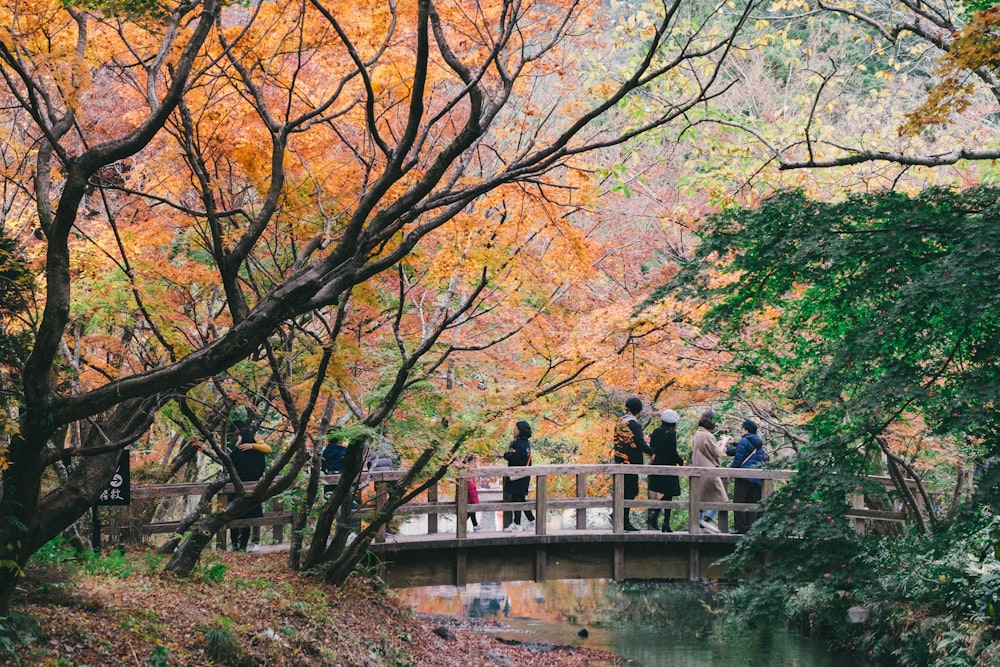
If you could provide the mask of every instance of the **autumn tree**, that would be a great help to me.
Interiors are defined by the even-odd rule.
[[[843,57],[823,60],[823,52],[811,51],[814,93],[809,109],[791,122],[797,136],[788,142],[768,146],[783,169],[822,168],[880,164],[898,177],[917,167],[961,166],[964,161],[994,160],[999,155],[991,143],[1000,93],[994,35],[998,11],[988,3],[908,3],[876,2],[863,5],[821,1],[815,3],[779,2],[767,18],[785,26],[795,26],[799,35],[822,22],[831,27],[829,35],[840,35],[857,46]],[[849,100],[856,91],[868,93],[867,113],[856,114],[856,131],[838,131],[837,119],[847,112],[842,95]],[[802,14],[803,7],[818,10],[817,14]]]
[[[418,246],[468,213],[518,226],[520,222],[487,201],[534,199],[572,207],[574,190],[567,178],[584,154],[616,145],[671,121],[724,88],[717,75],[752,5],[730,12],[722,5],[686,14],[686,1],[665,2],[640,31],[604,35],[613,25],[596,5],[499,2],[336,7],[317,0],[281,6],[266,2],[241,8],[207,0],[189,4],[77,6],[43,2],[4,4],[0,57],[5,105],[15,110],[4,128],[9,144],[25,146],[31,159],[7,169],[18,222],[5,218],[5,230],[34,260],[42,311],[25,318],[30,353],[15,373],[18,404],[2,490],[0,607],[6,608],[17,577],[32,553],[89,508],[110,476],[123,449],[142,435],[167,401],[182,401],[206,381],[249,359],[269,359],[280,348],[281,332],[301,325],[310,313],[346,302],[354,288],[402,263]],[[286,487],[306,460],[313,402],[305,402],[285,451],[252,493],[241,492],[214,521],[224,520]],[[380,403],[365,418],[370,425],[388,417],[426,347],[406,348]],[[659,80],[674,80],[673,97],[639,121],[615,113],[622,102]],[[577,55],[596,45],[636,56],[611,79],[593,80]],[[89,285],[110,297],[112,318],[88,320]],[[488,266],[477,266],[465,295],[495,279]],[[68,455],[75,459],[71,474],[53,483],[49,471]],[[340,341],[319,327],[319,344],[334,350]],[[67,447],[66,430],[77,433],[77,445]],[[105,282],[113,274],[121,279],[112,293]],[[445,321],[456,312],[444,304]]]

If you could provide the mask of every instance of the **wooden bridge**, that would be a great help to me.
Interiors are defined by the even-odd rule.
[[[669,467],[608,464],[602,465],[541,465],[528,468],[489,467],[456,471],[453,479],[430,488],[424,497],[397,510],[398,531],[381,530],[371,546],[384,580],[393,587],[497,581],[590,578],[698,579],[723,577],[725,569],[717,561],[732,552],[740,536],[730,531],[731,512],[759,510],[759,504],[709,503],[700,501],[698,480],[719,477],[728,479],[752,477],[762,479],[764,499],[794,472],[786,470],[746,470],[726,468]],[[687,498],[669,501],[624,498],[624,476],[667,473],[686,479]],[[466,479],[470,477],[498,488],[503,477],[520,473],[531,475],[533,489],[527,502],[514,503],[503,498],[498,490],[480,490],[481,503],[469,505]],[[673,532],[625,531],[625,512],[629,509],[641,512],[640,526],[645,526],[645,509],[656,509],[686,512],[686,524]],[[356,512],[361,522],[383,508],[389,487],[404,475],[403,471],[364,474],[363,479],[372,503]],[[132,489],[133,499],[200,494],[207,484],[141,486]],[[903,513],[866,509],[861,498],[856,497],[850,515],[861,532],[868,521],[906,521]],[[291,522],[291,513],[278,508],[263,518],[232,523],[271,526],[275,544],[284,541],[283,526]],[[533,532],[501,532],[514,510],[531,510],[537,518]],[[700,510],[718,510],[718,532],[701,529],[698,519]],[[176,521],[144,525],[145,533],[164,533],[176,530]],[[480,516],[486,530],[473,532],[466,517],[470,509]],[[225,548],[225,533],[221,531],[216,545]],[[338,476],[323,477],[325,483],[338,483]],[[890,479],[878,476],[877,480],[891,488]]]

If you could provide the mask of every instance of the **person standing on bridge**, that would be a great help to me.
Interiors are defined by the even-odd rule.
[[[242,482],[256,482],[262,477],[266,469],[266,456],[272,452],[270,445],[256,442],[253,432],[243,420],[234,420],[231,424],[232,436],[234,440],[229,453],[237,474]],[[256,541],[252,544],[248,544],[252,530],[250,526],[238,528],[232,528],[230,532],[233,550],[253,552],[259,549]],[[255,504],[238,518],[243,519],[263,518],[262,504]],[[236,499],[236,494],[229,494],[229,501]]]
[[[743,436],[734,447],[727,449],[727,454],[734,456],[731,468],[755,468],[768,461],[769,457],[762,440],[757,433],[758,427],[752,420],[747,419],[742,422]],[[734,482],[734,503],[755,503],[760,502],[762,495],[762,480],[758,478],[736,478]],[[759,515],[755,512],[742,512],[736,511],[734,521],[734,525],[736,533],[746,533]]]
[[[718,443],[713,433],[716,427],[714,421],[715,413],[710,410],[703,413],[699,420],[698,427],[692,442],[692,467],[720,467],[721,458],[726,449],[726,442]],[[723,503],[728,502],[727,490],[721,477],[704,477],[698,480],[698,500],[703,503]],[[699,526],[703,529],[712,532],[720,532],[713,522],[718,510],[700,510]]]
[[[532,456],[530,440],[532,433],[530,425],[524,421],[517,421],[516,426],[516,435],[503,457],[510,467],[530,466]],[[526,474],[518,478],[504,477],[504,497],[512,502],[525,502],[530,482],[530,476]],[[527,522],[523,529],[521,525],[521,511],[516,509],[513,513],[513,522],[505,528],[503,532],[519,532],[523,530],[533,531],[535,527],[535,516],[529,509],[524,512]]]
[[[649,464],[661,466],[683,466],[683,459],[678,455],[676,431],[679,416],[676,411],[668,409],[661,412],[661,424],[650,435],[650,445],[654,453]],[[651,475],[648,479],[648,494],[651,500],[662,499],[669,501],[680,495],[680,483],[677,475]],[[658,530],[659,509],[649,509],[647,513],[647,526],[653,530]],[[670,527],[671,509],[663,509],[664,517],[662,532],[672,532]]]
[[[643,453],[649,454],[653,453],[646,442],[642,427],[636,418],[642,411],[642,401],[634,396],[625,401],[626,414],[616,424],[613,439],[615,462],[619,464],[632,464],[643,465]],[[625,474],[624,479],[624,500],[633,500],[638,496],[639,488],[638,474]],[[640,530],[631,523],[630,510],[626,505],[625,512],[625,530],[630,532]]]
[[[479,504],[479,498],[478,489],[475,477],[467,477],[466,481],[468,508],[467,515],[472,524],[474,532],[478,532],[480,528],[478,521],[476,512],[473,510],[473,506]],[[469,455],[463,460],[466,467],[474,468],[476,464],[475,456]]]

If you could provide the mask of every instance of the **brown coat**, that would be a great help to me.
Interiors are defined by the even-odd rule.
[[[725,452],[724,446],[719,444],[712,433],[703,427],[699,427],[694,435],[692,443],[692,458],[691,465],[695,467],[719,467],[721,458]],[[728,502],[728,495],[722,479],[718,477],[712,478],[702,478],[699,483],[700,501],[705,502]]]

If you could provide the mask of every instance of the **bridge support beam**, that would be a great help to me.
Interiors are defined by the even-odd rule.
[[[700,552],[700,548],[698,544],[691,544],[689,548],[689,581],[698,581],[701,577]]]
[[[723,578],[727,571],[717,561],[732,552],[737,540],[735,536],[695,536],[634,533],[627,536],[592,534],[586,540],[523,535],[513,539],[503,537],[467,540],[447,540],[433,544],[421,543],[372,544],[372,548],[382,560],[381,575],[390,587],[441,585],[462,585],[493,581],[583,579],[651,579],[694,580]]]
[[[468,555],[466,549],[456,549],[455,574],[455,586],[465,586],[468,582]]]

